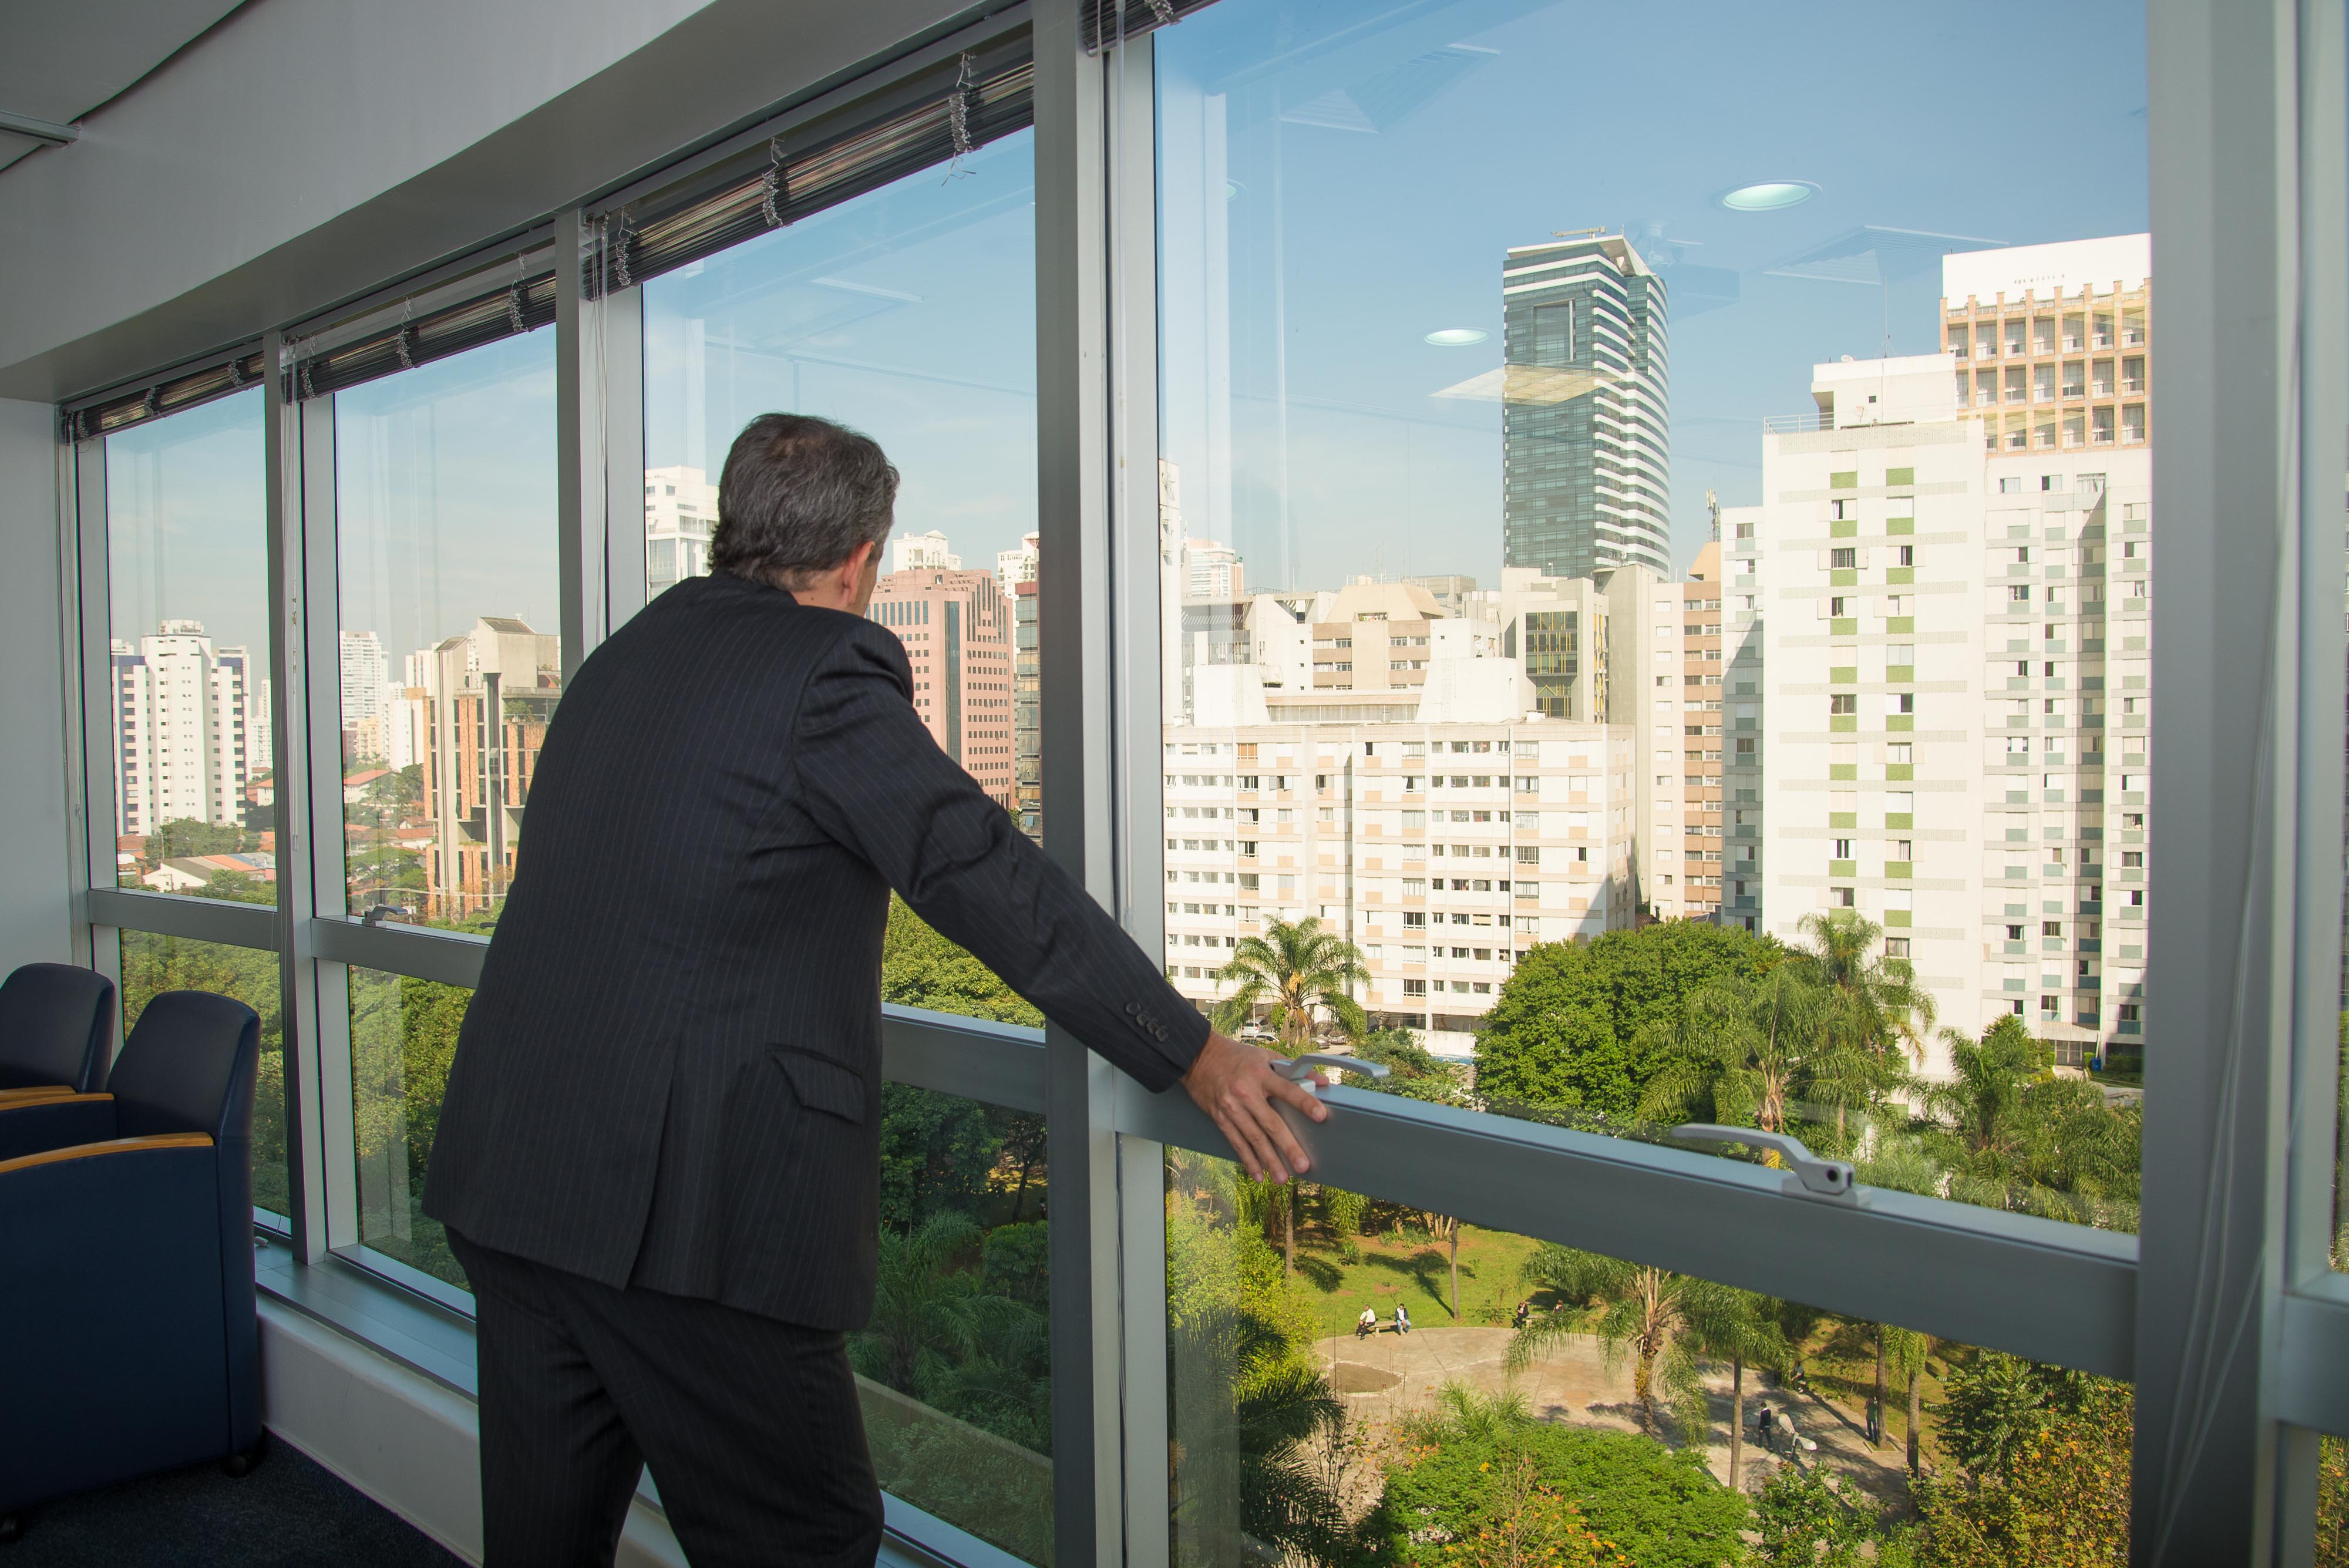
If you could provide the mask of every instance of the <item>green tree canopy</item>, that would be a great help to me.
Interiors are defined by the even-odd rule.
[[[1640,1568],[1711,1568],[1744,1560],[1741,1533],[1752,1513],[1748,1500],[1719,1484],[1696,1448],[1674,1451],[1648,1437],[1533,1419],[1520,1398],[1481,1397],[1457,1383],[1444,1387],[1433,1413],[1406,1424],[1409,1457],[1390,1469],[1383,1499],[1364,1522],[1363,1535],[1386,1554],[1373,1560],[1416,1567],[1478,1561],[1456,1547],[1476,1542],[1499,1525],[1495,1509],[1516,1501],[1509,1474],[1521,1456],[1530,1459],[1541,1490],[1575,1508],[1591,1533]],[[1562,1557],[1566,1563],[1618,1559]],[[1553,1560],[1534,1554],[1523,1561],[1543,1563]]]
[[[1475,1048],[1477,1091],[1485,1097],[1621,1116],[1632,1114],[1659,1066],[1657,1055],[1640,1038],[1644,1030],[1677,1020],[1686,997],[1725,977],[1755,978],[1785,958],[1784,950],[1771,938],[1695,921],[1672,921],[1605,934],[1588,943],[1546,943],[1529,950],[1504,982]]]
[[[142,857],[154,866],[168,858],[237,853],[246,848],[244,830],[240,824],[222,824],[185,818],[164,821],[142,841]]]

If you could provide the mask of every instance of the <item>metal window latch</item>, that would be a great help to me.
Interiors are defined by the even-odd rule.
[[[1754,1128],[1710,1124],[1685,1124],[1671,1128],[1671,1137],[1685,1141],[1745,1145],[1775,1151],[1791,1169],[1783,1187],[1787,1195],[1857,1205],[1861,1202],[1854,1168],[1849,1161],[1822,1158],[1813,1154],[1802,1141],[1789,1135]]]
[[[1317,1069],[1337,1072],[1352,1072],[1378,1079],[1389,1077],[1392,1069],[1385,1064],[1337,1054],[1315,1053],[1299,1055],[1277,1064],[1275,1069],[1280,1075],[1304,1085],[1310,1091],[1316,1087],[1312,1078]]]
[[[370,929],[379,927],[385,919],[399,912],[395,906],[380,903],[370,907],[363,913],[361,925]]]

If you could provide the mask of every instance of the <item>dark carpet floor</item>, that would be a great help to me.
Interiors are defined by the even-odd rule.
[[[212,1464],[124,1483],[26,1511],[22,1540],[0,1546],[0,1568],[462,1568],[455,1556],[297,1451],[273,1441],[260,1465],[243,1479],[232,1480]]]

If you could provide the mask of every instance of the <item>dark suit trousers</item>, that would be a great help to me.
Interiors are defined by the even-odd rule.
[[[476,1296],[481,1472],[487,1568],[600,1568],[612,1563],[640,1468],[648,1465],[674,1531],[694,1568],[867,1568],[876,1556],[884,1519],[843,1334],[795,1326],[708,1301],[636,1289],[621,1290],[470,1242],[450,1232]]]

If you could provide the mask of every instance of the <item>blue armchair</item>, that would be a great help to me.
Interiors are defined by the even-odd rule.
[[[19,966],[0,986],[0,1104],[56,1092],[86,1093],[103,1089],[116,1015],[116,990],[111,981],[91,970],[70,965],[41,962]]]
[[[50,1498],[206,1459],[224,1459],[240,1474],[262,1442],[252,1234],[250,1137],[259,1044],[254,1011],[225,996],[188,991],[160,993],[149,1003],[115,1064],[109,1091],[0,1106],[0,1141],[17,1147],[0,1172],[0,1342],[19,1348],[7,1376],[9,1418],[0,1422],[0,1540],[16,1534],[17,1511]]]

